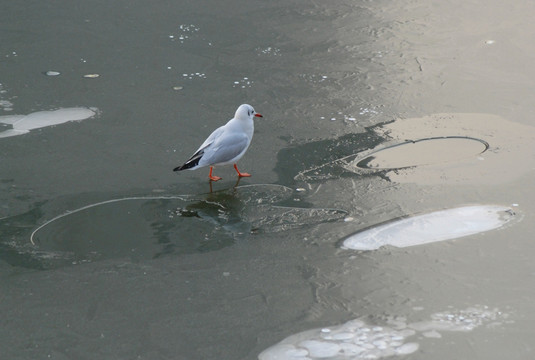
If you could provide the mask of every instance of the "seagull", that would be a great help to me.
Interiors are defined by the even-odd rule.
[[[214,130],[198,149],[184,164],[173,169],[173,171],[189,170],[193,170],[207,166],[210,166],[209,179],[216,182],[222,178],[212,175],[214,166],[233,164],[236,171],[239,177],[248,177],[252,175],[240,172],[237,167],[237,162],[246,152],[251,142],[254,131],[253,117],[264,117],[260,114],[255,112],[254,108],[250,105],[246,104],[242,104],[237,109],[233,119],[229,120],[226,124]]]

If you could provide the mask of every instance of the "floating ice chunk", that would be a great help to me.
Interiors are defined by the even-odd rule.
[[[310,330],[290,336],[274,346],[266,350],[259,355],[259,360],[287,360],[296,359],[288,355],[295,354],[297,350],[307,349],[306,359],[335,359],[339,360],[348,359],[377,359],[398,354],[408,354],[411,349],[417,350],[417,346],[405,344],[401,341],[394,341],[394,337],[404,341],[406,336],[399,332],[388,327],[378,326],[369,326],[363,320],[355,319],[339,326]],[[412,330],[407,336],[411,336],[416,332]]]
[[[81,121],[93,117],[97,112],[97,108],[90,108],[79,107],[75,108],[64,108],[52,111],[42,111],[36,112],[26,115],[4,116],[0,116],[0,123],[11,125],[13,129],[9,129],[0,133],[0,137],[6,137],[20,135],[27,133],[31,130],[39,128],[62,124],[71,121]]]
[[[259,354],[259,360],[273,360],[320,359],[343,360],[378,359],[399,355],[409,355],[419,350],[420,344],[416,342],[406,342],[409,337],[416,335],[418,330],[422,332],[423,337],[441,338],[441,336],[436,330],[439,323],[444,323],[440,328],[446,331],[469,331],[486,323],[488,327],[494,324],[500,324],[500,317],[507,317],[497,309],[490,309],[486,306],[477,306],[462,310],[431,314],[431,321],[424,321],[408,324],[400,318],[396,318],[396,322],[403,327],[409,327],[400,331],[384,326],[368,325],[363,321],[358,319],[349,321],[342,325],[304,331],[290,336]],[[464,328],[458,324],[464,323],[467,319],[475,325],[470,328]],[[352,336],[348,336],[350,332]]]
[[[357,250],[374,250],[386,245],[398,247],[406,247],[458,238],[498,228],[502,226],[514,218],[515,214],[510,207],[494,205],[479,205],[475,206],[467,206],[449,209],[396,220],[359,232],[346,238],[343,243],[343,248]]]

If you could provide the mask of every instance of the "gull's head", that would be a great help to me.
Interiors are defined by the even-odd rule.
[[[252,120],[254,116],[255,117],[264,117],[260,114],[255,112],[254,108],[250,105],[246,104],[241,104],[243,105],[240,105],[235,114],[235,118],[237,119],[244,120]]]

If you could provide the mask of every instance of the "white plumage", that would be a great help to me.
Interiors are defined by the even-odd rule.
[[[212,175],[213,167],[219,165],[223,165],[234,164],[234,167],[240,177],[246,176],[250,176],[250,174],[240,172],[237,167],[236,163],[246,152],[251,142],[254,131],[254,117],[262,117],[262,115],[255,112],[254,108],[247,104],[242,104],[237,108],[234,118],[230,120],[224,125],[214,130],[193,155],[182,165],[175,168],[174,171],[189,170],[193,170],[207,166],[210,166],[209,179],[215,181],[222,179]]]

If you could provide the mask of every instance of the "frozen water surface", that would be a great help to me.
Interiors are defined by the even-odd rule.
[[[418,140],[424,138],[438,137],[442,138],[389,149],[389,155],[394,157],[393,163],[399,162],[403,165],[410,165],[412,157],[417,161],[418,168],[399,171],[392,171],[385,174],[394,182],[413,182],[431,184],[449,182],[487,184],[504,183],[523,174],[535,165],[535,151],[531,145],[535,139],[535,127],[520,124],[492,114],[443,113],[417,118],[406,119],[389,123],[377,129],[378,132],[392,139],[404,141],[408,139]],[[419,147],[424,154],[417,155],[412,151]],[[354,167],[353,162],[346,169]],[[428,145],[437,145],[427,149]],[[402,155],[406,160],[401,160]]]
[[[531,145],[535,140],[535,127],[512,122],[493,114],[478,114],[453,113],[449,114],[436,114],[419,118],[401,119],[370,128],[373,132],[386,139],[386,144],[379,145],[372,149],[354,153],[326,163],[316,165],[299,173],[294,179],[312,181],[316,179],[326,179],[341,171],[353,172],[359,175],[366,175],[379,171],[390,180],[399,183],[438,184],[477,184],[481,185],[505,183],[530,171],[535,165],[535,151]]]
[[[454,161],[469,157],[474,157],[488,150],[489,144],[482,140],[458,136],[456,137],[447,137],[420,139],[396,144],[374,152],[367,157],[357,162],[356,166],[365,168],[386,169],[396,169],[408,167],[441,163]]]
[[[350,236],[342,242],[344,248],[356,250],[373,250],[383,246],[407,247],[446,240],[458,238],[499,228],[509,222],[516,216],[511,207],[488,205],[479,205],[477,206],[468,206],[438,211],[397,220],[362,231]]]
[[[286,206],[277,205],[297,193],[293,190],[283,186],[265,184],[243,186],[202,196],[182,195],[140,196],[106,200],[70,210],[45,222],[35,229],[30,236],[30,242],[37,247],[29,250],[28,254],[48,267],[52,267],[126,256],[135,259],[149,259],[168,254],[181,254],[202,253],[219,250],[258,233],[277,233],[323,223],[342,221],[347,214],[345,210]],[[0,226],[20,222],[27,214],[23,214],[16,217],[3,219]],[[17,250],[23,252],[28,251],[23,244]]]
[[[490,0],[308,1],[77,1],[4,1],[0,15],[2,25],[0,115],[16,115],[88,105],[98,108],[99,120],[31,130],[29,135],[0,140],[0,347],[2,359],[161,359],[249,360],[293,333],[299,337],[272,350],[291,357],[332,356],[341,358],[378,357],[401,359],[531,359],[535,334],[534,235],[535,181],[535,41],[535,2]],[[518,212],[503,226],[454,241],[401,248],[386,246],[377,252],[340,249],[340,243],[353,233],[393,220],[471,205],[508,205],[518,203]],[[248,102],[265,117],[255,122],[255,138],[238,167],[254,176],[237,181],[233,167],[219,168],[211,196],[206,169],[179,174],[171,172],[211,131],[227,121],[240,103]],[[480,309],[460,313],[474,303],[506,310],[513,323],[482,319]],[[477,138],[490,146],[481,153],[481,142],[414,141],[444,137]],[[359,167],[359,162],[374,154],[386,167]],[[16,133],[11,124],[0,124],[0,129]],[[54,78],[43,74],[46,70],[62,72]],[[340,328],[357,317],[362,323]],[[381,153],[388,145],[407,144]],[[314,332],[304,337],[302,330],[320,328]],[[381,318],[392,313],[397,323]],[[437,150],[419,147],[437,144]]]

